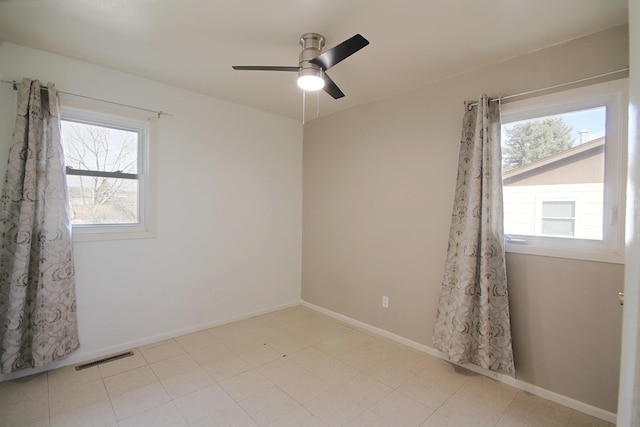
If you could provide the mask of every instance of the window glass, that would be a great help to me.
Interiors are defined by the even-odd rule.
[[[135,131],[116,129],[108,127],[63,120],[61,122],[63,144],[67,169],[67,180],[71,211],[71,224],[135,224],[139,223],[138,200],[138,142],[140,135]],[[120,177],[112,177],[109,173],[120,173]]]
[[[505,213],[504,229],[506,234],[568,236],[587,239],[602,239],[604,200],[604,178],[606,127],[606,106],[512,122],[502,126],[503,190]],[[547,201],[538,206],[535,199],[551,196],[557,199],[574,199],[570,202]],[[574,220],[576,203],[590,208],[581,210],[579,220]],[[542,228],[534,225],[544,217],[551,217],[541,220]],[[553,217],[571,217],[570,221]],[[571,214],[566,213],[571,208]]]

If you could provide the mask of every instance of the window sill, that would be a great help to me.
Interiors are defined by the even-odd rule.
[[[81,230],[74,229],[72,234],[74,243],[77,242],[105,241],[116,240],[127,240],[148,239],[156,237],[155,232],[148,230],[142,230],[122,229],[116,230],[111,228],[106,230],[87,229]]]
[[[524,254],[551,257],[610,263],[621,264],[625,263],[624,255],[622,251],[618,251],[607,248],[594,249],[590,248],[581,248],[577,246],[572,248],[542,247],[538,245],[534,246],[530,245],[525,242],[511,243],[505,242],[505,252],[510,253]]]

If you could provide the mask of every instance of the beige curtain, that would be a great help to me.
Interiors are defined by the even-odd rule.
[[[433,337],[434,345],[452,361],[458,363],[472,363],[487,369],[515,374],[513,358],[505,264],[503,224],[500,132],[500,108],[498,102],[490,102],[484,95],[479,102],[465,104],[456,189],[444,275]]]
[[[63,154],[60,136],[59,109],[57,93],[53,84],[43,89],[39,82],[25,79],[19,87],[17,116],[4,186],[0,200],[0,229],[1,233],[0,262],[0,372],[5,373],[25,368],[41,367],[65,356],[79,347],[76,316],[75,281]]]

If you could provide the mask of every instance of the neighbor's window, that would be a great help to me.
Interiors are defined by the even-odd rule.
[[[147,178],[148,122],[94,112],[72,109],[63,109],[61,116],[61,132],[64,151],[71,221],[75,237],[84,234],[114,234],[120,238],[124,236],[120,233],[139,233],[147,230]]]
[[[502,111],[502,136],[504,227],[507,243],[507,251],[543,255],[616,262],[622,262],[624,158],[624,134],[623,111],[626,81],[606,83],[518,102],[504,104]]]
[[[540,235],[548,236],[571,237],[576,237],[576,201],[541,201]]]

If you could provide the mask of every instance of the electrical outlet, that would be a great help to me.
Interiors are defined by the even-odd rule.
[[[388,296],[383,296],[382,299],[382,307],[384,308],[388,308],[389,306],[389,300]]]

